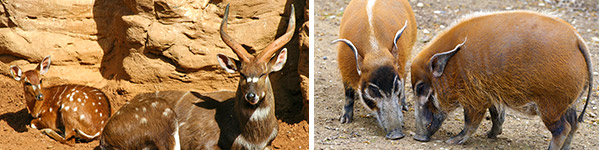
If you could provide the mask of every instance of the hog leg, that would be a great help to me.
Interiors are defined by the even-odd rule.
[[[353,118],[354,103],[356,96],[356,92],[352,87],[347,84],[344,84],[345,94],[345,95],[344,114],[340,117],[340,121],[342,124],[347,123],[351,123]]]
[[[463,130],[457,135],[447,140],[446,143],[451,144],[462,144],[475,132],[483,118],[485,113],[485,109],[478,110],[472,107],[468,106],[464,106],[465,126]]]
[[[495,106],[493,106],[489,108],[489,111],[491,116],[492,124],[493,122],[491,130],[487,133],[487,137],[490,138],[496,138],[497,136],[498,135],[502,133],[502,125],[505,119],[505,113],[504,109],[497,110],[499,109]]]
[[[575,133],[578,128],[578,124],[575,105],[571,106],[573,107],[568,108],[564,116],[565,116],[566,119],[568,124],[570,124],[571,128],[571,130],[568,135],[561,149],[564,150],[569,150],[572,139]]]
[[[568,117],[569,110],[568,109],[567,113],[563,114],[560,118],[559,120],[552,122],[546,120],[551,120],[549,119],[543,119],[544,123],[552,134],[552,138],[548,149],[551,150],[557,150],[563,147],[564,143],[568,137],[570,131],[571,133],[571,125],[568,121],[567,117]],[[548,115],[544,116],[541,117],[543,118],[553,118]],[[572,119],[575,120],[577,119]]]

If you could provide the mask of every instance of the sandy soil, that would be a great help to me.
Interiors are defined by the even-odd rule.
[[[329,43],[338,37],[340,19],[345,7],[350,0],[337,1],[315,0],[316,17],[315,30],[316,39],[315,56],[315,142],[316,149],[360,149],[364,148],[375,149],[546,149],[552,136],[537,116],[527,116],[516,112],[508,111],[502,132],[497,139],[488,139],[485,134],[491,127],[491,121],[484,120],[475,134],[463,145],[448,145],[443,142],[448,138],[459,133],[463,126],[463,116],[461,108],[451,113],[438,132],[434,134],[431,142],[419,142],[412,139],[415,130],[414,125],[414,113],[412,107],[413,102],[412,91],[407,83],[406,89],[408,93],[407,101],[412,109],[404,112],[405,119],[405,132],[408,136],[399,140],[384,140],[384,134],[373,117],[369,117],[367,112],[361,104],[356,104],[354,122],[350,124],[340,124],[338,119],[341,114],[344,101],[343,90],[337,64],[336,45]],[[413,51],[413,56],[438,33],[463,15],[480,11],[492,11],[521,9],[551,12],[574,25],[585,40],[592,54],[596,82],[598,73],[598,1],[556,2],[552,0],[487,1],[471,0],[454,0],[450,1],[440,0],[409,0],[416,15],[418,27],[418,38]],[[594,86],[594,93],[587,110],[584,123],[580,124],[572,144],[572,149],[598,149],[598,87],[597,82]],[[581,100],[578,104],[579,112],[585,102]]]
[[[98,139],[88,143],[77,143],[72,146],[64,145],[52,139],[36,129],[32,129],[29,123],[32,118],[28,113],[24,101],[22,84],[5,75],[0,75],[0,105],[0,150],[25,149],[29,150],[42,149],[92,149],[99,144]],[[272,149],[308,149],[309,138],[308,137],[308,130],[309,126],[307,121],[303,120],[304,116],[299,113],[301,111],[289,112],[281,110],[280,113],[276,114],[279,120],[279,130],[278,135],[272,144]],[[111,104],[113,109],[113,113],[129,100],[139,93],[158,90],[177,89],[196,89],[193,91],[211,91],[201,89],[210,89],[210,88],[184,83],[166,83],[158,85],[148,84],[133,84],[126,82],[121,82],[112,80],[108,80],[105,86],[101,90],[105,92],[111,100]],[[67,81],[54,78],[43,79],[45,84],[56,85],[67,83]]]

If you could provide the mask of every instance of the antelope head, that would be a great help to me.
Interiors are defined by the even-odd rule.
[[[219,65],[229,73],[239,72],[241,77],[238,88],[238,93],[241,93],[242,99],[246,100],[249,104],[253,105],[257,104],[268,95],[272,95],[271,85],[268,76],[271,72],[275,72],[282,69],[287,59],[287,49],[283,49],[275,56],[272,55],[283,47],[286,43],[290,41],[295,31],[295,18],[293,4],[291,8],[291,15],[289,19],[288,26],[285,34],[275,40],[270,44],[261,52],[255,56],[248,53],[246,49],[227,34],[227,21],[229,10],[229,5],[227,5],[220,28],[220,34],[222,39],[234,52],[238,56],[239,60],[227,56],[223,54],[218,54]]]
[[[23,72],[18,66],[14,65],[10,67],[10,74],[14,79],[23,83],[24,90],[27,107],[30,113],[35,117],[37,117],[37,114],[35,114],[34,110],[38,110],[41,106],[41,102],[43,101],[44,97],[42,90],[42,80],[41,75],[45,74],[49,69],[51,62],[50,56],[46,56],[39,64],[36,69]]]

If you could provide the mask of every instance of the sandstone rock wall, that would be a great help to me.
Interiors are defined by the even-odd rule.
[[[0,0],[0,72],[4,75],[8,75],[8,65],[20,65],[24,70],[33,69],[45,55],[52,55],[52,68],[45,77],[51,79],[51,84],[74,83],[85,84],[101,88],[107,86],[112,86],[120,90],[119,94],[124,93],[133,94],[146,91],[173,89],[205,91],[228,90],[236,90],[238,74],[229,74],[221,70],[216,59],[216,54],[221,53],[231,56],[237,56],[221,41],[218,30],[226,4],[230,2],[229,34],[252,53],[258,53],[273,40],[285,32],[291,4],[295,4],[298,28],[302,28],[287,46],[289,53],[287,64],[282,71],[274,73],[271,77],[278,102],[278,115],[287,113],[298,114],[302,107],[303,99],[307,99],[308,53],[308,25],[302,26],[308,17],[305,13],[305,4],[309,1],[261,0],[211,1],[205,0],[24,0]],[[291,122],[296,122],[300,119],[292,117]],[[301,90],[301,81],[305,90]],[[297,37],[302,34],[302,38]]]

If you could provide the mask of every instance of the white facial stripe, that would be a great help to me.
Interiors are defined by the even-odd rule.
[[[267,116],[268,118],[268,116],[270,112],[270,108],[268,107],[257,107],[259,108],[255,109],[250,118],[250,121],[257,121],[265,119]]]
[[[248,77],[247,79],[246,77],[246,82],[251,83],[257,83],[260,78],[258,77]]]

